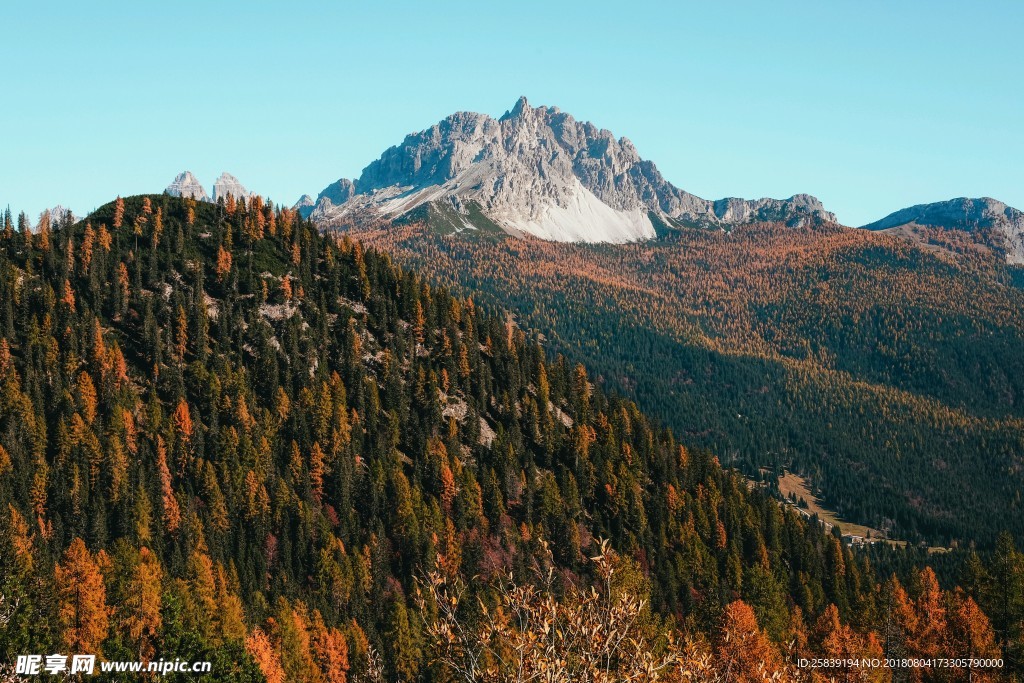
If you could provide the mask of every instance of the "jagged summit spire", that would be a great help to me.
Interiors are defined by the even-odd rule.
[[[229,173],[223,172],[214,183],[212,197],[206,191],[200,182],[191,171],[186,170],[178,174],[165,191],[172,196],[189,197],[203,201],[214,201],[232,195],[237,199],[248,198],[251,194],[240,182],[236,177]]]
[[[530,106],[526,96],[520,96],[511,110],[505,114],[502,118],[514,118],[522,115],[524,111],[530,109]]]
[[[191,171],[186,170],[176,176],[173,182],[166,188],[166,192],[172,196],[187,197],[203,201],[208,201],[209,197],[202,185],[192,173]]]
[[[237,178],[227,172],[223,172],[214,184],[213,191],[213,200],[216,201],[221,198],[225,198],[229,195],[233,195],[236,199],[247,198],[250,194]]]

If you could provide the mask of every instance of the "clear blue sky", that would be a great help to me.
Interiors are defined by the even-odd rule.
[[[452,2],[268,3],[248,2],[5,2],[0,20],[0,203],[34,214],[59,202],[82,214],[117,195],[162,190],[178,171],[190,168],[207,187],[225,169],[250,188],[288,204],[342,176],[354,177],[387,147],[458,109],[501,115],[524,93],[532,104],[555,105],[631,140],[674,184],[706,198],[816,195],[847,224],[860,225],[909,204],[987,194],[1024,209],[1024,2],[865,1],[753,2]]]

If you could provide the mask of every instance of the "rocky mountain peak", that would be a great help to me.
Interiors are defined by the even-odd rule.
[[[232,195],[237,199],[242,198],[248,198],[250,194],[237,178],[227,172],[223,172],[215,182],[213,188],[213,201]]]
[[[301,216],[307,218],[312,212],[316,203],[315,199],[310,194],[304,194],[299,199],[292,207],[294,210],[298,211]]]
[[[165,191],[172,196],[185,197],[189,197],[203,201],[208,201],[209,197],[201,184],[191,172],[186,170],[176,176],[173,182],[167,186]]]
[[[236,198],[248,198],[251,194],[240,182],[236,177],[224,171],[213,184],[212,196],[207,193],[203,186],[193,173],[186,170],[176,176],[172,183],[164,190],[172,196],[189,197],[203,201],[211,201],[215,202],[219,199],[231,195]]]
[[[325,227],[343,223],[357,213],[372,211],[387,217],[399,217],[424,204],[443,202],[464,217],[457,229],[474,229],[468,207],[476,205],[487,220],[514,235],[528,235],[556,241],[625,242],[655,238],[654,221],[671,226],[680,222],[722,226],[761,220],[783,221],[794,226],[816,220],[835,221],[815,198],[800,194],[788,200],[704,200],[667,183],[652,162],[643,160],[632,142],[553,107],[533,107],[521,96],[512,108],[498,119],[479,113],[459,112],[418,133],[412,133],[365,168],[357,181],[338,181],[320,192],[311,217]]]
[[[528,111],[532,111],[526,97],[524,96],[520,96],[512,109],[500,118],[505,119],[520,117]]]
[[[1003,202],[989,197],[973,198],[961,197],[944,201],[918,205],[899,210],[879,220],[864,226],[864,229],[898,232],[905,228],[919,226],[976,233],[980,231],[988,231],[997,237],[1009,263],[1024,264],[1024,212],[1009,206]]]

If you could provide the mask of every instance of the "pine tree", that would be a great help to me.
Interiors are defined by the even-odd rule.
[[[77,387],[78,401],[81,414],[85,420],[86,424],[92,425],[96,418],[98,401],[96,389],[91,377],[85,371],[78,374]]]
[[[119,195],[115,201],[115,205],[114,216],[112,226],[115,229],[122,227],[124,221],[125,207],[124,200]]]
[[[1009,533],[1003,533],[998,538],[990,569],[993,581],[991,597],[987,606],[991,615],[996,634],[1006,653],[1010,670],[1024,671],[1024,554],[1017,550],[1012,537]]]
[[[18,232],[21,237],[23,243],[26,248],[31,248],[33,243],[30,222],[27,216],[24,212],[20,212],[18,218]]]
[[[217,253],[216,266],[215,271],[219,282],[224,282],[232,267],[232,256],[230,251],[220,246]]]
[[[218,610],[217,591],[213,562],[205,550],[205,544],[201,544],[188,555],[186,566],[186,577],[188,602],[187,607],[190,624],[207,639],[218,644],[223,642],[222,631],[219,627],[220,614]]]
[[[101,644],[107,635],[109,624],[109,609],[106,603],[106,588],[98,565],[80,538],[75,538],[54,570],[54,583],[57,591],[58,613],[62,642],[69,652],[101,654]]]
[[[305,605],[298,603],[293,609],[284,598],[279,598],[276,616],[277,632],[283,670],[287,681],[304,681],[310,683],[323,683],[323,674],[314,660],[311,647],[312,641],[307,621]]]
[[[152,658],[155,652],[162,622],[161,606],[163,570],[157,556],[144,545],[140,550],[121,604],[116,607],[121,614],[129,637],[138,646],[138,656],[145,660]]]
[[[339,629],[327,627],[319,611],[314,610],[311,616],[310,631],[311,635],[313,656],[319,669],[323,672],[324,683],[346,683],[348,679],[349,664],[347,640]]]
[[[23,516],[12,506],[8,504],[7,508],[8,518],[5,532],[0,536],[0,540],[5,541],[14,565],[20,574],[27,574],[32,571],[35,561],[35,550],[32,537],[29,532],[29,527]]]
[[[80,253],[80,269],[83,274],[88,274],[92,260],[93,255],[94,243],[96,238],[96,234],[90,222],[88,223],[84,232],[82,242]]]
[[[181,514],[178,502],[172,486],[171,472],[168,466],[166,449],[162,437],[157,436],[156,448],[157,452],[157,469],[161,491],[162,513],[164,528],[170,534],[176,533],[181,523]]]
[[[932,658],[941,656],[948,638],[946,616],[945,599],[933,569],[927,566],[919,573],[920,591],[915,603],[918,628],[913,635],[912,643],[917,655],[926,658]]]
[[[262,629],[257,628],[246,638],[246,649],[256,662],[267,683],[286,683],[285,674],[281,664],[279,655],[275,650],[270,640]]]
[[[781,666],[778,653],[758,626],[753,610],[740,599],[729,604],[724,610],[716,641],[716,652],[720,667],[729,679],[741,683],[761,681],[763,672],[775,671]]]
[[[245,614],[242,602],[238,596],[231,588],[225,567],[218,562],[214,565],[213,572],[215,581],[217,612],[216,620],[217,634],[226,642],[243,642],[246,636]]]
[[[314,500],[318,503],[322,502],[325,470],[325,455],[318,442],[314,442],[310,452],[309,461],[309,484]]]
[[[177,311],[177,315],[175,329],[175,358],[178,360],[179,364],[183,362],[187,348],[188,336],[188,320],[184,308],[180,305]]]
[[[419,667],[420,651],[416,644],[408,612],[403,601],[399,596],[391,599],[386,619],[385,638],[389,645],[386,651],[386,657],[389,669],[395,680],[405,682],[414,681]]]
[[[49,211],[45,210],[40,215],[39,222],[37,228],[37,236],[36,243],[39,249],[44,253],[49,251],[50,245],[51,223],[51,216]]]
[[[988,619],[974,600],[961,589],[957,587],[949,598],[949,607],[947,611],[948,629],[948,639],[945,656],[954,659],[995,659],[999,657],[1000,650],[997,644],[995,634]],[[994,680],[996,671],[972,671],[965,678],[969,680],[980,681]],[[961,675],[968,672],[960,671]]]

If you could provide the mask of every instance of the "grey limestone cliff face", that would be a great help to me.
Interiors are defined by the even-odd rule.
[[[988,229],[1002,238],[1007,261],[1014,264],[1024,264],[1024,212],[991,198],[957,198],[941,202],[918,205],[899,210],[878,221],[865,225],[863,229],[876,230],[887,230],[909,225],[915,225],[972,232]]]
[[[211,201],[215,202],[219,199],[232,195],[237,199],[248,198],[251,194],[240,182],[236,177],[226,172],[222,173],[213,185],[212,196],[208,194],[197,178],[189,171],[184,171],[176,176],[174,180],[164,191],[173,196],[188,197],[203,201]]]
[[[344,203],[353,197],[355,193],[355,184],[350,180],[342,178],[333,183],[326,188],[318,195],[317,200],[326,198],[334,204],[339,205]]]
[[[713,203],[682,190],[665,180],[652,162],[642,159],[632,143],[590,123],[579,121],[555,107],[531,107],[523,97],[498,120],[483,114],[458,112],[425,130],[411,135],[366,167],[356,182],[338,181],[321,192],[311,216],[326,226],[356,209],[374,208],[387,215],[398,216],[425,202],[444,200],[458,209],[471,201],[479,205],[490,219],[512,232],[568,241],[632,241],[655,236],[648,214],[665,219],[716,226],[727,226],[754,221],[779,220],[795,226],[811,221],[836,221],[817,199],[804,194],[785,199],[724,199]]]
[[[232,195],[237,199],[244,198],[248,198],[250,194],[237,178],[227,172],[223,172],[218,178],[214,184],[213,189],[213,201]]]
[[[186,171],[176,176],[173,182],[166,188],[166,192],[172,196],[183,197],[189,197],[203,201],[208,201],[209,197],[202,185],[190,171]]]

